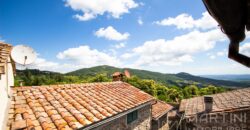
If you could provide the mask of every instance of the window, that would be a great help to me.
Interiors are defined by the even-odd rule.
[[[129,124],[136,120],[137,120],[138,116],[138,111],[137,110],[132,112],[128,114],[127,115],[127,124]]]

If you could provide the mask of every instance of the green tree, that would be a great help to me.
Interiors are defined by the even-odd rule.
[[[112,80],[108,78],[107,74],[97,74],[97,75],[88,79],[88,82],[109,82]]]
[[[185,98],[190,98],[196,96],[200,95],[199,94],[199,90],[198,87],[194,85],[192,85],[184,87],[183,92],[184,99]]]

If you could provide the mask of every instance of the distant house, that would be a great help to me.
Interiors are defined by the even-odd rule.
[[[1,90],[0,99],[0,129],[3,129],[5,123],[5,118],[7,115],[6,113],[10,99],[10,87],[13,86],[14,86],[14,80],[15,66],[14,61],[13,63],[10,55],[12,47],[11,45],[1,42],[0,43],[0,92]]]
[[[244,88],[246,89],[241,89],[227,92],[213,95],[209,96],[205,96],[197,97],[189,99],[182,100],[180,105],[179,112],[182,113],[182,118],[180,118],[180,124],[179,129],[188,130],[250,130],[250,88]]]
[[[106,83],[91,83],[81,84],[59,85],[41,86],[19,87],[12,88],[13,94],[11,100],[11,104],[8,117],[7,129],[17,130],[25,128],[38,130],[43,129],[43,130],[56,129],[62,130],[66,129],[68,130],[72,129],[101,130],[152,130],[152,120],[162,124],[154,128],[153,130],[157,130],[162,126],[167,126],[166,115],[171,108],[172,107],[163,102],[157,101],[150,95],[124,82],[108,82]]]

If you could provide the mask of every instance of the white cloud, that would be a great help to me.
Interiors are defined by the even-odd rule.
[[[247,43],[243,44],[240,48],[240,53],[244,54],[250,57],[250,43]]]
[[[95,18],[99,15],[102,15],[107,14],[113,17],[114,18],[120,18],[122,14],[129,13],[129,10],[135,8],[139,6],[140,5],[133,0],[66,0],[66,6],[68,6],[72,8],[72,9],[76,11],[80,11],[84,14],[76,14],[75,17],[76,18],[79,20],[84,21],[90,20]]]
[[[211,59],[215,59],[217,57],[214,55],[210,55],[209,58]]]
[[[103,37],[109,40],[113,40],[118,41],[127,40],[130,35],[128,32],[123,33],[123,34],[119,32],[111,26],[106,27],[108,28],[101,28],[97,31],[95,33],[96,36],[99,37]]]
[[[117,57],[111,56],[103,52],[99,51],[95,49],[92,49],[88,46],[81,46],[74,48],[70,48],[62,52],[58,53],[57,58],[63,60],[67,60],[75,64],[81,65],[83,67],[90,67],[100,65],[111,65],[116,66],[120,65],[120,61],[116,58]]]
[[[136,55],[133,53],[125,53],[121,55],[121,58],[126,59],[132,58],[132,57]]]
[[[49,71],[65,73],[68,72],[83,68],[96,66],[101,65],[109,65],[118,67],[122,64],[119,59],[117,59],[115,55],[113,55],[99,51],[95,49],[92,49],[88,46],[81,46],[74,48],[70,48],[58,53],[56,57],[60,60],[58,62],[50,61],[40,57],[38,57],[34,63],[26,66],[27,68],[32,69],[46,70]],[[25,67],[21,66],[17,66],[18,69],[25,69]]]
[[[223,57],[227,55],[227,50],[225,49],[222,50],[217,52],[213,52],[207,53],[207,56],[211,59],[216,59],[218,57]]]
[[[155,21],[154,23],[158,25],[165,26],[175,26],[179,29],[191,29],[195,28],[200,29],[210,29],[214,28],[218,25],[216,21],[210,16],[208,12],[204,12],[203,14],[202,12],[202,17],[198,19],[194,19],[191,15],[184,13],[179,15],[174,18],[173,17],[169,17],[160,21]]]
[[[96,17],[92,14],[85,13],[84,15],[80,15],[78,14],[74,15],[74,19],[75,18],[81,21],[86,21],[94,18]]]
[[[43,58],[39,57],[35,60],[35,62],[34,63],[24,66],[22,66],[18,64],[17,65],[17,69],[18,69],[22,70],[26,68],[26,67],[30,69],[35,69],[44,70],[58,72],[63,72],[67,70],[67,68],[63,67],[65,65],[60,65],[59,63],[51,61],[49,61]]]
[[[201,52],[207,51],[215,47],[216,42],[223,41],[225,40],[225,35],[222,34],[219,29],[215,29],[207,32],[193,31],[187,34],[180,36],[178,36],[171,40],[160,39],[151,41],[147,41],[142,45],[135,48],[130,53],[126,53],[121,57],[124,58],[138,57],[138,58],[135,63],[136,66],[147,65],[179,65],[186,62],[192,62],[193,60],[192,55]]]
[[[48,61],[42,58],[37,58],[34,63],[33,65],[43,70],[43,68],[48,68],[58,66],[59,64],[55,62]]]
[[[190,73],[202,75],[210,75],[227,74],[248,74],[250,73],[250,69],[247,67],[243,66],[243,65],[232,60],[228,60],[227,62],[220,62],[220,64],[205,64],[198,67],[194,67],[186,68],[188,70],[185,70],[190,72]]]
[[[126,43],[122,43],[124,42],[116,44],[115,43],[114,48],[118,49],[123,48],[126,46]]]
[[[139,17],[137,21],[139,25],[143,25],[145,23],[143,22],[141,17]]]
[[[223,50],[216,53],[217,56],[226,56],[228,52],[227,51],[226,49]]]

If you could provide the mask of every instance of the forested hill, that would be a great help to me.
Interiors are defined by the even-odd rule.
[[[142,79],[152,79],[159,82],[166,84],[169,84],[179,86],[184,86],[188,84],[196,84],[199,86],[205,86],[210,85],[232,87],[246,87],[250,86],[250,84],[245,82],[236,82],[232,81],[218,80],[206,78],[201,77],[192,75],[187,73],[170,74],[166,74],[162,73],[149,71],[136,69],[126,68],[118,68],[110,66],[105,65],[103,66],[98,66],[89,68],[85,68],[81,69],[71,72],[67,73],[67,75],[71,75],[84,77],[93,76],[99,73],[104,73],[110,76],[111,75],[115,72],[118,71],[122,72],[126,69],[133,75],[137,76]]]
[[[74,71],[64,74],[46,71],[34,70],[17,70],[17,74],[16,81],[17,83],[19,79],[24,81],[26,85],[33,85],[48,84],[65,83],[82,82],[90,80],[92,80],[88,78],[95,76],[99,74],[105,74],[108,79],[111,79],[111,75],[115,72],[117,71],[122,72],[126,69],[130,72],[132,76],[136,76],[142,79],[151,79],[164,84],[168,86],[171,85],[181,87],[192,84],[194,84],[200,87],[202,87],[210,85],[220,86],[231,87],[246,87],[250,86],[250,82],[241,82],[229,81],[210,79],[192,75],[187,73],[169,74],[164,74],[162,73],[143,70],[127,68],[118,68],[110,66],[105,65],[103,66],[98,66],[89,68],[85,68]],[[84,80],[87,79],[89,80]]]

